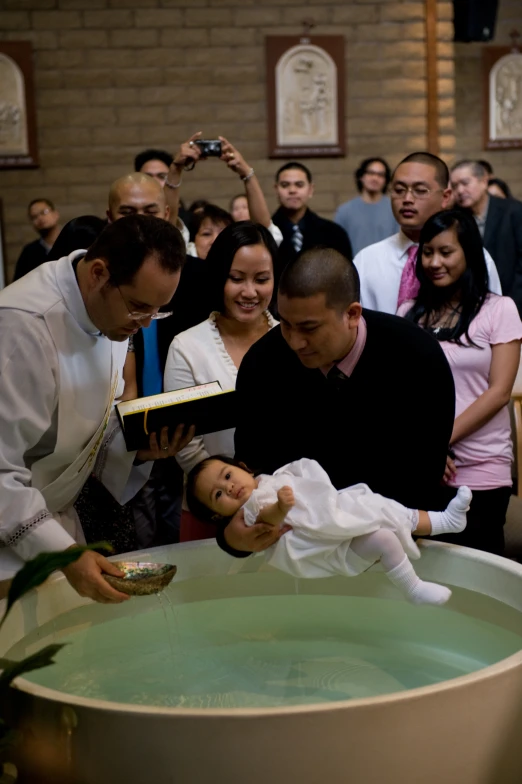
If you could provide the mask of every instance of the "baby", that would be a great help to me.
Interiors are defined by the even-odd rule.
[[[270,564],[297,577],[316,578],[340,574],[352,576],[362,573],[379,560],[388,579],[403,592],[406,598],[416,604],[444,604],[452,594],[447,587],[420,580],[408,558],[420,558],[420,553],[411,533],[430,536],[461,532],[465,527],[472,492],[466,487],[459,488],[457,495],[444,512],[428,512],[408,509],[399,503],[372,492],[367,485],[361,483],[337,492],[326,473],[316,461],[305,458],[282,467],[272,475],[255,476],[245,465],[224,457],[218,456],[205,459],[189,473],[187,488],[187,500],[192,513],[199,518],[227,524],[240,509],[248,526],[262,521],[274,525],[289,524],[293,527],[265,552]]]

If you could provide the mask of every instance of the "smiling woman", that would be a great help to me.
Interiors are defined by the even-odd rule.
[[[238,369],[244,356],[252,345],[276,324],[268,309],[272,300],[274,289],[274,263],[277,247],[269,231],[259,224],[244,221],[228,226],[217,237],[207,257],[210,291],[214,292],[214,309],[207,320],[176,336],[170,347],[165,368],[164,391],[170,391],[218,380],[224,390],[234,388]],[[234,455],[234,429],[195,438],[176,458],[186,473],[209,455],[218,453],[230,456]]]

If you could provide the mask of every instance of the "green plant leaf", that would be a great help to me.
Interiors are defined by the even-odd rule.
[[[2,660],[4,662],[9,661],[8,665],[0,674],[0,691],[5,690],[11,683],[16,678],[25,673],[46,667],[54,663],[54,657],[64,646],[64,644],[52,644],[20,661]]]
[[[15,602],[28,592],[42,584],[53,572],[64,568],[75,562],[85,551],[103,549],[111,552],[112,546],[106,542],[102,542],[89,545],[75,546],[63,551],[46,553],[42,553],[26,563],[16,574],[13,579],[8,592],[6,609],[0,623],[1,627]]]

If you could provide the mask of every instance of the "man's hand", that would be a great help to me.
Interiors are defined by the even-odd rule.
[[[295,499],[293,491],[290,486],[283,486],[277,493],[278,505],[282,513],[285,515],[288,513],[295,504]]]
[[[236,550],[247,552],[260,552],[265,550],[278,541],[281,536],[291,529],[291,526],[285,525],[280,527],[261,522],[251,526],[247,526],[244,521],[244,514],[243,510],[239,510],[224,530],[224,536],[225,540],[230,547]]]
[[[77,561],[64,568],[63,572],[70,583],[80,596],[90,598],[101,603],[118,603],[128,600],[129,596],[112,588],[102,576],[104,572],[119,578],[125,575],[103,556],[94,551],[85,551]]]
[[[137,450],[136,459],[143,462],[168,458],[174,456],[188,445],[195,435],[195,427],[192,425],[184,436],[185,426],[181,423],[176,429],[172,438],[169,443],[168,430],[168,426],[161,429],[159,443],[155,432],[151,434],[149,440],[149,448]]]
[[[180,173],[185,167],[192,168],[201,159],[201,151],[199,146],[194,142],[201,137],[202,133],[201,131],[194,134],[186,141],[182,143],[177,153],[174,158],[172,166]]]
[[[220,136],[219,138],[222,144],[222,154],[220,159],[226,162],[227,166],[241,177],[248,175],[251,170],[251,168],[236,148],[224,137]]]

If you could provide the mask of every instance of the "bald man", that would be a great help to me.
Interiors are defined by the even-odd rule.
[[[119,178],[112,184],[109,193],[109,203],[107,213],[108,220],[112,222],[127,215],[136,214],[150,215],[169,220],[170,210],[166,202],[163,188],[159,182],[149,175],[141,172],[135,172]]]

